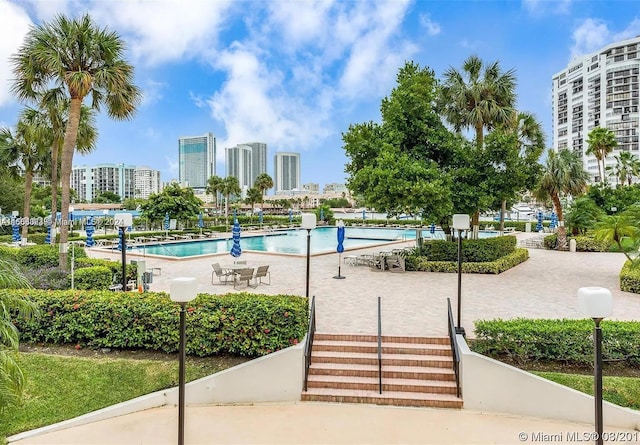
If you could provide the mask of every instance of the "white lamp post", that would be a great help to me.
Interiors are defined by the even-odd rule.
[[[185,385],[186,340],[185,317],[186,313],[185,309],[186,303],[194,299],[197,294],[197,282],[195,278],[191,277],[180,277],[171,280],[170,285],[170,296],[171,300],[180,304],[180,323],[179,332],[180,336],[179,353],[179,381],[178,426],[178,445],[184,445],[184,440]]]
[[[312,213],[302,213],[301,227],[307,230],[307,247],[306,270],[306,298],[309,299],[309,285],[310,263],[310,236],[311,231],[316,227],[316,215]]]
[[[132,225],[133,218],[131,213],[117,213],[114,217],[114,225],[119,228],[120,232],[122,252],[121,251],[122,271],[122,291],[127,291],[126,263],[126,228]]]
[[[602,331],[600,325],[602,319],[612,314],[613,301],[611,292],[608,289],[600,287],[583,287],[578,290],[579,307],[581,312],[594,320],[595,325],[594,330],[594,388],[595,412],[596,444],[603,445],[603,419],[602,380]]]
[[[461,286],[462,264],[462,230],[469,230],[470,226],[470,218],[468,214],[454,214],[453,217],[452,227],[458,231],[458,284],[457,291],[458,295],[457,314],[457,324],[456,333],[459,334],[465,335],[465,331],[461,324]]]

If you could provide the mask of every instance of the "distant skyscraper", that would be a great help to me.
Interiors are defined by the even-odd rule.
[[[252,142],[250,143],[241,144],[243,145],[251,147],[251,186],[252,188],[256,178],[261,174],[267,172],[267,144],[259,142]]]
[[[300,153],[284,152],[277,152],[274,157],[274,183],[276,194],[280,192],[300,189]]]
[[[203,189],[207,187],[208,179],[216,173],[215,156],[216,158],[216,140],[213,133],[208,133],[202,136],[192,137],[183,137],[179,138],[179,181],[188,183],[188,187],[196,189]]]
[[[252,147],[248,145],[238,145],[235,147],[225,148],[226,172],[226,177],[230,176],[238,178],[240,188],[243,192],[252,187],[253,183],[252,178]]]
[[[154,170],[148,167],[136,167],[134,171],[134,179],[135,187],[134,196],[135,198],[148,199],[151,194],[158,194],[161,190],[160,172],[158,170]]]

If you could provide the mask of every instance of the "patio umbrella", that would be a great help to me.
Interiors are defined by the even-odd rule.
[[[430,232],[433,236],[435,233],[435,225],[433,222],[430,226]]]
[[[543,219],[543,215],[542,211],[539,211],[537,215],[537,220],[536,231],[540,232],[541,231],[543,230],[543,223],[542,225]]]
[[[262,225],[263,223],[263,214],[261,210],[259,213],[259,224]]]
[[[46,218],[45,221],[46,228],[47,228],[45,240],[45,244],[51,244],[51,220],[50,218]]]
[[[293,221],[293,211],[290,207],[289,212],[289,222],[292,223]]]
[[[203,214],[204,213],[200,212],[198,218],[198,226],[200,229],[200,233],[202,233],[202,228],[204,227]]]
[[[94,220],[93,216],[89,216],[85,227],[86,235],[86,247],[90,247],[94,246],[95,242],[94,243],[93,235],[95,231],[95,227]]]
[[[168,236],[168,231],[170,227],[170,217],[168,213],[166,211],[163,223],[164,229],[166,233],[165,235]],[[120,248],[119,250],[121,250]]]
[[[230,253],[234,258],[239,258],[242,252],[240,244],[241,227],[237,219],[234,219],[234,222],[232,230],[232,234],[233,244]]]
[[[15,218],[13,218],[12,221],[12,241],[14,242],[18,242],[21,240],[20,229],[19,225],[17,223]]]
[[[337,247],[336,251],[339,253],[338,270],[338,275],[332,278],[339,279],[344,279],[345,277],[341,275],[341,255],[343,251],[344,253],[344,248],[343,244],[345,237],[345,228],[343,220],[339,220],[337,224]]]
[[[558,222],[557,215],[552,210],[551,217],[550,228],[554,230],[557,226]]]

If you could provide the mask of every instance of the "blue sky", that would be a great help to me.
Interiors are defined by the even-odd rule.
[[[398,69],[409,59],[434,70],[439,79],[449,66],[459,68],[466,57],[475,54],[487,61],[499,60],[504,70],[515,68],[518,80],[518,109],[534,113],[544,125],[551,145],[551,76],[565,67],[574,55],[591,52],[613,41],[640,35],[640,11],[635,0],[582,1],[562,0],[328,1],[211,1],[199,0],[165,1],[110,0],[94,1],[54,0],[11,1],[0,0],[0,126],[14,126],[21,107],[8,91],[11,75],[7,60],[17,50],[30,25],[51,19],[56,14],[78,15],[88,11],[99,25],[118,31],[128,46],[127,59],[136,66],[136,83],[144,92],[144,100],[133,121],[115,122],[102,115],[98,121],[100,136],[95,152],[87,156],[74,156],[74,165],[120,162],[160,169],[163,182],[177,177],[177,139],[181,136],[193,136],[212,131],[217,139],[217,174],[224,177],[224,147],[252,141],[267,142],[269,151],[268,173],[273,175],[273,154],[277,151],[301,152],[301,182],[345,182],[344,165],[346,161],[340,135],[353,123],[380,119],[379,101],[392,90]]]

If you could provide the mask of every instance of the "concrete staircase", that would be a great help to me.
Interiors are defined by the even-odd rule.
[[[377,337],[368,335],[328,334],[315,333],[307,389],[302,394],[302,401],[315,401],[425,407],[452,408],[462,408],[464,402],[458,397],[450,345],[448,337],[382,337],[382,394],[379,393],[379,385]]]
[[[518,247],[531,248],[544,249],[544,238],[550,234],[545,232],[545,234],[541,234],[524,239],[518,241]]]

